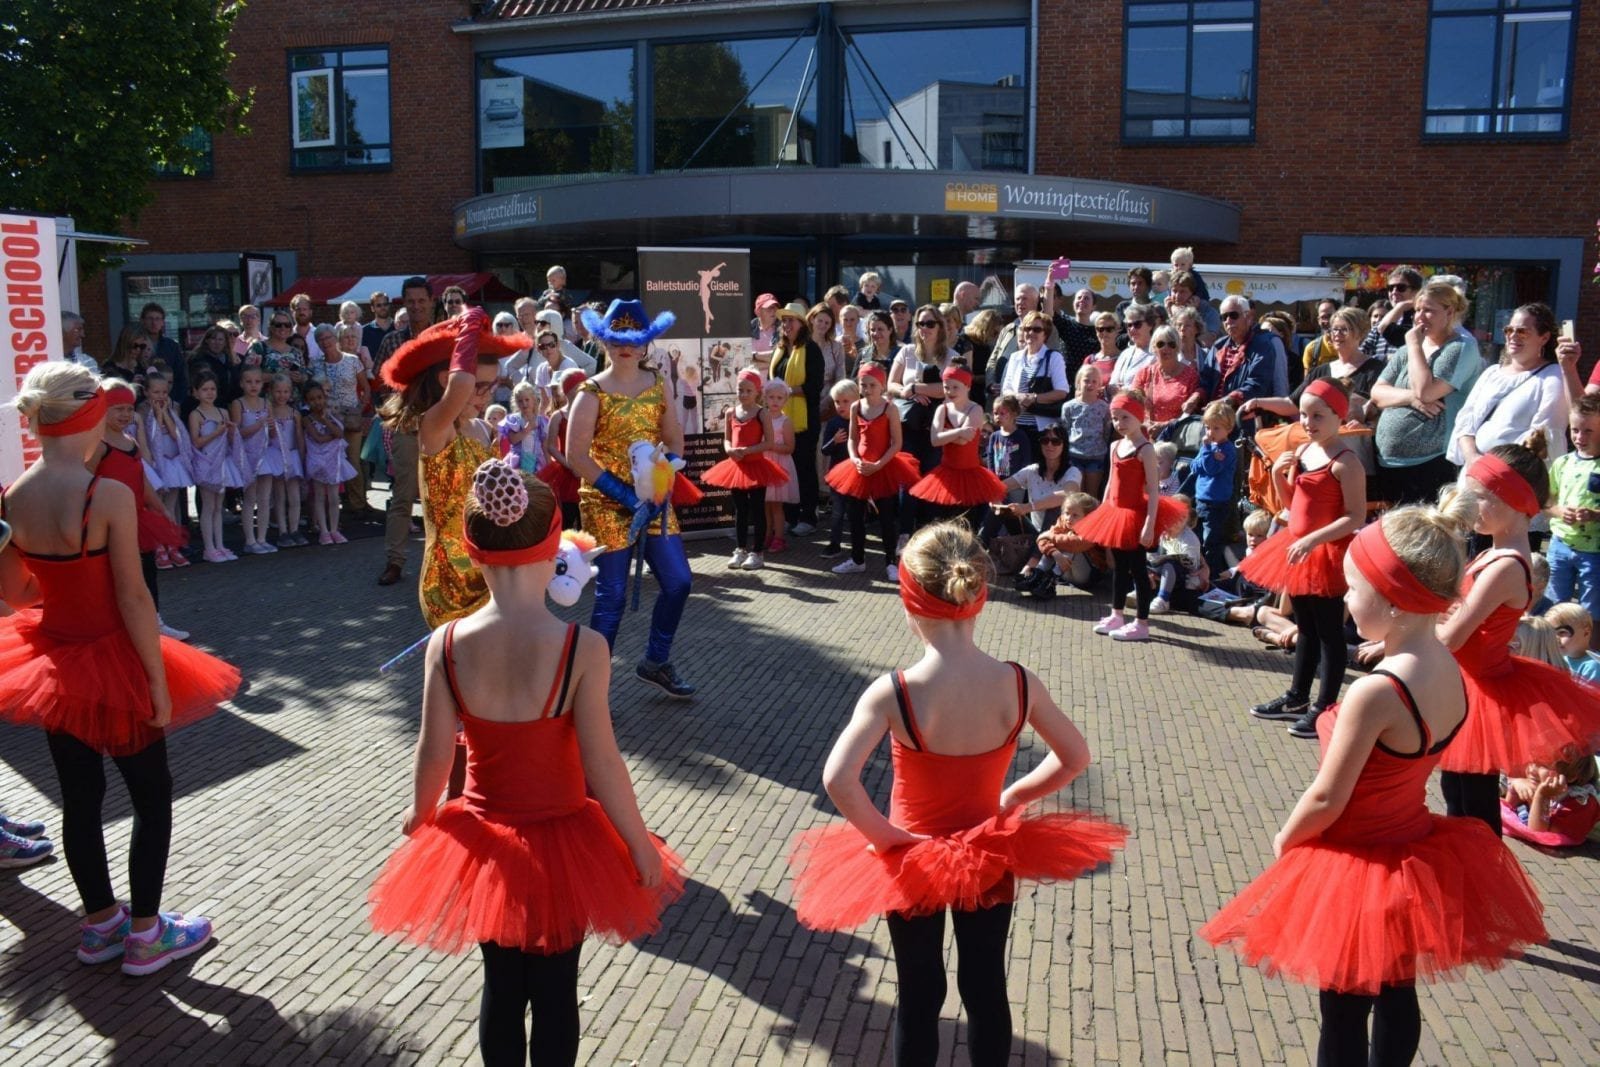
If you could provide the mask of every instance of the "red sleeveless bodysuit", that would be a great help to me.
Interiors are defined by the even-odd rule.
[[[1297,456],[1288,526],[1271,536],[1240,563],[1238,572],[1258,586],[1275,592],[1324,597],[1342,597],[1348,588],[1343,572],[1344,558],[1353,534],[1315,546],[1301,562],[1291,566],[1287,551],[1295,541],[1338,520],[1344,513],[1343,488],[1332,470],[1333,461],[1343,451],[1330,458],[1327,464],[1315,470],[1307,470]]]

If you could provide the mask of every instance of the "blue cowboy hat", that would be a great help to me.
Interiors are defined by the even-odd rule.
[[[582,313],[582,320],[586,329],[601,341],[620,345],[643,346],[672,327],[676,320],[672,311],[663,312],[652,321],[640,300],[613,300],[603,317],[586,308]]]

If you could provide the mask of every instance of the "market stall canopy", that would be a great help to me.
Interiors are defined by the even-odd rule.
[[[346,301],[366,304],[374,292],[382,291],[398,303],[401,293],[401,285],[410,274],[380,276],[304,276],[284,288],[280,294],[265,302],[267,306],[282,307],[288,305],[291,298],[301,293],[308,295],[314,304],[336,306]],[[436,297],[452,285],[462,287],[469,299],[481,302],[510,303],[524,295],[510,289],[489,272],[425,275],[431,292]]]
[[[1212,302],[1216,302],[1229,295],[1239,295],[1255,303],[1272,304],[1329,298],[1343,303],[1347,282],[1342,274],[1325,268],[1208,264],[1196,264],[1196,269],[1205,282]],[[1074,262],[1069,277],[1058,283],[1061,291],[1069,295],[1079,289],[1088,288],[1098,296],[1124,298],[1132,295],[1126,284],[1127,272],[1134,267],[1144,265],[1153,270],[1165,265],[1128,262]],[[1026,260],[1016,263],[1014,283],[1043,286],[1050,260]]]

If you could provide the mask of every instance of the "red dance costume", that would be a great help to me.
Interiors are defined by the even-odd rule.
[[[789,480],[787,473],[763,452],[745,456],[741,459],[725,458],[706,470],[700,480],[705,484],[729,490],[748,490],[782,484]],[[735,448],[747,448],[761,444],[764,436],[764,424],[758,413],[747,420],[741,420],[731,413],[731,445]]]
[[[1435,744],[1407,686],[1387,671],[1378,670],[1393,684],[1417,725],[1424,743],[1418,752],[1402,755],[1378,743],[1367,758],[1344,812],[1321,835],[1290,849],[1219,911],[1198,933],[1213,944],[1231,946],[1248,964],[1323,989],[1374,996],[1382,986],[1440,977],[1469,964],[1491,969],[1547,936],[1537,893],[1511,853],[1481,820],[1434,815],[1426,808],[1425,784],[1456,733]],[[1319,717],[1316,729],[1325,755],[1338,711],[1336,705]]]
[[[1255,584],[1271,591],[1297,596],[1342,597],[1348,588],[1344,575],[1344,558],[1353,535],[1317,545],[1297,564],[1290,565],[1287,551],[1296,541],[1338,520],[1345,514],[1342,485],[1332,470],[1335,455],[1325,466],[1309,471],[1297,455],[1288,526],[1271,536],[1240,563],[1238,572]]]
[[[137,753],[170,732],[211,715],[219,703],[232,697],[240,685],[239,670],[215,657],[163,636],[158,640],[172,706],[171,724],[162,729],[148,725],[152,711],[147,674],[119,610],[107,548],[60,556],[32,554],[12,542],[38,583],[42,607],[21,610],[0,620],[0,717],[17,724],[68,734],[103,753],[115,756]],[[86,543],[88,512],[97,479],[90,484],[84,503],[80,547]],[[0,489],[0,516],[4,509],[4,492]]]
[[[1466,683],[1469,708],[1468,722],[1441,762],[1442,769],[1455,772],[1525,774],[1529,762],[1548,764],[1594,751],[1600,741],[1600,691],[1578,681],[1567,670],[1511,653],[1510,646],[1524,609],[1497,605],[1455,653]],[[1528,603],[1532,603],[1531,579],[1526,561],[1519,554],[1502,550],[1483,553],[1469,566],[1463,580],[1462,595],[1468,594],[1484,569],[1499,558],[1516,558],[1528,580]]]
[[[902,450],[896,453],[882,468],[870,475],[861,475],[851,460],[837,463],[826,473],[826,480],[831,488],[844,495],[870,501],[897,495],[901,488],[918,482],[921,477],[919,465],[914,457]],[[856,440],[856,455],[863,462],[875,462],[888,451],[891,438],[887,403],[879,415],[870,419],[864,416],[862,405],[858,402],[855,412]]]
[[[928,474],[913,484],[909,491],[912,496],[943,506],[968,507],[1001,501],[1006,497],[1006,486],[994,473],[980,464],[978,438],[969,441],[943,444],[940,464]]]
[[[799,921],[812,929],[846,930],[888,911],[921,916],[947,908],[969,911],[1013,901],[1016,877],[1045,881],[1072,879],[1108,861],[1127,838],[1123,828],[1080,813],[1024,814],[1021,809],[997,815],[999,798],[1027,712],[1026,675],[1015,663],[1019,705],[1018,721],[1003,745],[982,755],[949,756],[927,751],[917,727],[902,672],[894,675],[895,692],[911,746],[891,736],[893,775],[889,817],[895,824],[932,839],[884,854],[870,851],[863,835],[847,822],[802,832],[788,861],[795,872],[795,896]]]
[[[138,526],[138,547],[141,554],[154,551],[158,547],[181,548],[189,544],[188,530],[174,522],[164,513],[145,506],[145,478],[144,465],[136,449],[131,447],[126,451],[108,444],[106,453],[98,465],[97,474],[128,486],[136,501]]]
[[[536,472],[536,477],[545,482],[552,489],[559,503],[575,504],[579,501],[578,491],[581,483],[577,475],[561,462],[553,458]],[[568,435],[568,423],[564,418],[561,430],[562,450],[565,455],[565,446]]]
[[[576,648],[577,625],[568,627],[561,671],[555,679],[540,718],[513,723],[473,717],[462,699],[453,669],[453,621],[445,629],[444,672],[466,737],[467,763],[465,793],[445,806],[393,853],[368,894],[372,928],[449,953],[485,942],[545,955],[566,951],[591,935],[620,943],[658,930],[660,911],[684,890],[680,859],[658,842],[664,865],[662,885],[651,889],[641,886],[628,849],[597,801],[587,796],[574,716],[564,710]]]
[[[1107,548],[1128,551],[1140,548],[1140,535],[1147,517],[1148,501],[1145,486],[1145,476],[1141,453],[1152,445],[1147,440],[1129,455],[1119,454],[1120,445],[1114,445],[1111,473],[1103,502],[1075,526],[1075,532],[1087,541]],[[1158,503],[1155,535],[1157,539],[1185,519],[1186,510],[1180,502],[1163,496]]]

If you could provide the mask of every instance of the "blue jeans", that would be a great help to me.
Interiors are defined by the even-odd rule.
[[[1552,601],[1559,602],[1574,599],[1590,613],[1591,617],[1600,620],[1600,552],[1581,552],[1573,550],[1558,538],[1551,537],[1546,553],[1550,566],[1548,596]]]
[[[1218,502],[1196,501],[1196,509],[1200,521],[1203,556],[1213,576],[1219,575],[1229,568],[1224,554],[1233,504],[1229,502]]]
[[[674,637],[689,596],[692,577],[680,535],[643,537],[644,553],[660,589],[653,611],[646,660],[658,664],[669,662]],[[625,548],[601,554],[596,560],[595,597],[590,626],[605,637],[609,646],[613,646],[626,605],[631,555]]]

